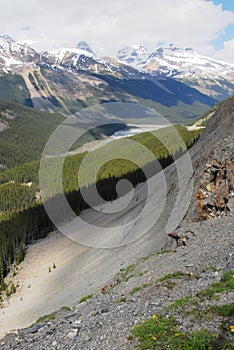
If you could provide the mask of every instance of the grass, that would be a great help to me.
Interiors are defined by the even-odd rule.
[[[128,294],[133,295],[137,292],[153,284],[151,283],[146,283],[141,286],[134,287],[130,292],[130,293]]]
[[[126,281],[134,275],[128,275],[135,270],[138,265],[142,262],[144,263],[145,262],[151,257],[155,256],[156,255],[160,255],[165,253],[169,253],[173,251],[169,250],[163,250],[155,253],[150,254],[147,256],[146,256],[139,258],[135,264],[132,264],[128,266],[123,270],[121,272],[121,278],[125,281]],[[141,272],[137,275],[142,276],[145,274],[142,272]]]
[[[234,302],[224,305],[211,305],[204,308],[202,304],[203,299],[217,299],[217,294],[233,291],[234,287],[234,280],[233,271],[229,270],[223,274],[219,282],[216,282],[207,288],[197,293],[194,297],[186,296],[177,300],[169,306],[169,310],[179,309],[180,314],[185,317],[191,315],[190,321],[194,323],[200,323],[200,319],[212,319],[217,315],[225,318],[219,327],[220,331],[219,334],[213,334],[209,331],[205,329],[198,331],[189,332],[185,333],[180,331],[180,326],[173,316],[153,315],[152,318],[141,323],[131,330],[132,339],[137,345],[140,350],[153,349],[188,350],[234,350],[234,344],[231,340],[231,334],[234,333],[234,327],[232,321],[234,314]],[[174,278],[179,278],[183,276],[183,272],[178,271],[173,274],[169,274],[159,279],[161,281],[167,281]],[[140,286],[134,289],[141,290]]]
[[[67,306],[61,306],[60,309],[63,310],[67,311],[71,311],[71,308]]]
[[[57,314],[58,313],[54,312],[50,314],[49,314],[39,317],[35,323],[49,322],[55,319]]]
[[[88,294],[90,295],[84,296],[84,297],[80,299],[79,303],[81,303],[85,302],[93,297],[93,294]]]
[[[233,349],[233,343],[227,340],[223,337],[212,333],[205,329],[198,331],[185,333],[180,331],[179,326],[173,316],[167,317],[153,315],[152,319],[144,321],[131,330],[132,340],[137,340],[138,345],[138,349],[142,350],[151,349],[159,349],[163,350],[167,349],[174,350],[224,350]]]
[[[184,272],[180,271],[176,271],[176,272],[169,274],[166,275],[158,279],[157,282],[162,282],[169,279],[175,279],[180,278],[184,276],[187,276],[188,274]]]
[[[220,306],[210,306],[210,311],[215,314],[225,317],[229,317],[234,316],[234,301],[233,303]]]
[[[152,319],[141,323],[135,327],[132,331],[133,338],[138,340],[139,344],[138,348],[142,350],[151,349],[156,349],[195,350],[210,350],[214,349],[213,345],[214,341],[214,337],[211,333],[206,330],[195,332],[187,333],[181,333],[177,324],[175,320],[172,316],[167,318],[159,315],[160,316],[153,315]]]
[[[219,300],[220,298],[220,294],[234,290],[234,279],[233,272],[234,271],[230,270],[225,272],[222,276],[220,280],[220,282],[215,282],[205,289],[198,292],[195,297],[187,296],[184,297],[177,300],[169,306],[170,309],[174,309],[183,308],[187,305],[187,306],[191,307],[191,305],[198,305],[201,300],[209,298],[207,299]],[[167,275],[163,277],[164,281],[166,277],[170,275]]]
[[[128,266],[127,265],[126,269],[124,269],[121,273],[121,278],[125,281],[126,281],[131,277],[129,276],[128,276],[130,272],[134,271],[137,265],[138,264],[132,264]]]
[[[186,296],[177,300],[171,304],[170,303],[169,309],[175,309],[182,308],[187,305],[191,303],[193,300],[193,298],[189,296]]]
[[[230,270],[223,274],[221,279],[220,282],[216,282],[214,283],[209,287],[204,290],[202,290],[199,292],[198,292],[196,296],[200,298],[207,298],[211,299],[214,298],[217,293],[221,294],[225,292],[232,291],[234,290],[234,272]]]

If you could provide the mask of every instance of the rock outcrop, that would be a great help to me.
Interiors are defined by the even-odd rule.
[[[211,154],[203,170],[200,175],[199,186],[196,196],[197,200],[197,213],[198,219],[207,219],[217,217],[226,214],[232,210],[234,194],[234,169],[233,146],[233,141],[231,136],[219,142],[215,149]]]

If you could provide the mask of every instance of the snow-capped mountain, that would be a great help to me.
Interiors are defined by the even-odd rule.
[[[79,61],[84,61],[88,58],[92,58],[95,57],[95,54],[88,44],[84,41],[80,41],[76,46],[76,48],[64,48],[48,52],[43,52],[41,56],[43,60],[48,59],[50,63],[54,65],[70,67],[70,68],[75,67],[79,65]]]
[[[130,45],[132,46],[123,47],[125,48],[119,50],[117,54],[117,59],[122,62],[125,63],[135,66],[139,66],[143,65],[147,63],[147,59],[149,56],[149,52],[144,46],[136,45]]]
[[[66,114],[76,112],[85,106],[112,101],[122,101],[141,103],[155,107],[160,112],[172,117],[177,121],[179,114],[181,118],[192,118],[200,115],[218,100],[234,94],[234,72],[233,65],[217,61],[194,53],[192,49],[176,49],[172,45],[167,48],[160,48],[150,54],[145,47],[137,45],[126,47],[118,52],[118,58],[97,56],[89,45],[83,41],[78,43],[75,48],[65,48],[55,51],[38,53],[27,44],[17,42],[7,36],[0,36],[0,98],[6,98],[39,109],[45,109]]]
[[[0,36],[0,68],[4,70],[10,70],[11,66],[21,66],[30,63],[35,63],[39,60],[39,55],[33,48],[26,44],[20,43],[15,41],[10,37],[6,35],[2,35],[4,36]]]
[[[155,71],[159,70],[164,73],[171,76],[190,77],[198,74],[206,78],[211,78],[224,77],[234,73],[234,65],[207,57],[201,55],[197,53],[191,48],[187,48],[183,49],[174,47],[172,44],[170,46],[165,48],[161,47],[148,56],[147,63],[141,62],[140,66],[149,71]]]
[[[91,53],[87,52],[87,51],[76,48],[62,48],[64,49],[55,50],[48,53],[43,53],[43,57],[46,57],[50,59],[51,61],[52,62],[57,65],[63,65],[69,63],[73,64],[71,65],[76,65],[81,55],[82,56],[88,57],[92,57],[95,56]]]
[[[126,64],[133,66],[141,71],[146,71],[150,74],[165,77],[175,78],[176,79],[184,82],[190,86],[195,88],[202,92],[219,100],[225,98],[234,94],[234,64],[229,63],[216,60],[212,58],[201,55],[197,53],[191,48],[186,48],[184,49],[175,47],[172,43],[167,47],[160,47],[150,54],[145,48],[138,46],[131,46],[118,51],[117,58]]]

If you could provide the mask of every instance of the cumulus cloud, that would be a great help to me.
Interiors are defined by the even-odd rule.
[[[198,51],[204,54],[214,53],[211,41],[223,34],[226,27],[234,22],[234,13],[223,10],[221,5],[214,5],[212,1],[198,0],[146,0],[142,1],[136,0],[103,0],[98,2],[94,0],[68,0],[64,1],[58,0],[10,0],[6,1],[0,0],[1,10],[0,17],[2,34],[9,34],[17,40],[35,40],[37,49],[42,50],[63,47],[75,46],[78,41],[87,39],[96,51],[102,47],[102,54],[113,54],[121,47],[134,43],[145,44],[151,49],[155,49],[159,41],[170,43],[180,46],[191,46]],[[30,30],[22,30],[22,28],[30,28]]]
[[[215,58],[223,60],[225,60],[234,64],[234,39],[227,41],[225,41],[222,49],[215,52]]]

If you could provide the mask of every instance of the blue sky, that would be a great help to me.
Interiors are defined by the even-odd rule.
[[[234,1],[232,0],[213,0],[213,3],[217,5],[220,4],[222,4],[223,9],[226,10],[234,11]]]
[[[234,0],[117,0],[65,0],[0,0],[0,34],[7,34],[18,41],[28,42],[39,51],[73,47],[81,40],[86,40],[99,55],[115,55],[120,48],[133,44],[145,45],[151,52],[156,49],[160,43],[173,44],[178,47],[191,47],[198,53],[234,63]]]
[[[232,25],[228,25],[224,30],[224,34],[223,32],[219,37],[212,41],[212,43],[217,51],[223,48],[224,46],[224,42],[229,40],[234,39],[234,24],[230,24]],[[213,0],[213,2],[216,6],[217,5],[221,4],[224,11],[230,11],[234,13],[234,0]],[[206,0],[209,1],[211,0]]]

